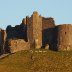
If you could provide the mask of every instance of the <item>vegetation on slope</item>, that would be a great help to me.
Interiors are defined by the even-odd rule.
[[[2,59],[0,59],[0,72],[72,72],[72,51],[68,52],[57,52],[46,50],[45,51],[46,52],[35,52],[33,49],[33,53],[30,51],[24,51],[18,52],[14,54],[12,54]],[[45,50],[41,50],[43,51]]]

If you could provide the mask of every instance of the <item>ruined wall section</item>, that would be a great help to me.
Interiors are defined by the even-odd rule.
[[[27,41],[27,32],[26,25],[25,24],[21,24],[19,25],[14,26],[16,27],[7,26],[6,31],[7,35],[7,39],[25,39],[23,40]]]
[[[3,40],[4,38],[4,44],[6,42],[7,34],[5,29],[4,31],[4,35]]]
[[[33,12],[33,16],[32,14],[33,20],[33,36],[35,44],[35,48],[41,48],[42,44],[42,17],[38,15],[38,13],[37,12]]]
[[[49,29],[44,29],[42,35],[42,44],[44,48],[46,45],[49,45],[49,48],[52,49],[53,41],[54,32],[54,28],[47,28]]]
[[[30,48],[34,48],[34,44],[33,37],[33,18],[32,17],[28,17],[27,15],[26,20],[27,32],[27,37],[28,41],[30,44]]]
[[[38,13],[37,12],[33,12],[32,16],[30,17],[26,17],[27,31],[27,37],[30,43],[30,47],[33,48],[41,48],[42,44],[42,17],[38,15]]]
[[[55,43],[56,43],[55,47],[56,45],[58,49],[58,51],[67,51],[72,50],[72,25],[68,24],[63,24],[65,25],[60,25],[56,27],[57,31],[56,29],[57,32],[56,33],[57,37]]]
[[[4,49],[6,38],[6,31],[5,31],[1,29],[0,30],[0,54],[3,54],[4,53]]]
[[[10,39],[8,42],[8,48],[10,53],[14,53],[22,50],[29,50],[30,48],[29,44],[30,46],[29,42],[26,42],[22,39]]]
[[[43,31],[45,29],[51,28],[55,26],[55,22],[54,22],[53,18],[49,17],[49,18],[42,17],[42,27]]]
[[[15,29],[15,27],[13,27],[10,25],[8,25],[6,29],[7,37],[7,39],[12,39],[16,37],[17,33]]]
[[[22,20],[22,24],[25,24],[26,26],[26,18],[25,18]]]
[[[54,19],[50,17],[51,18],[48,18],[42,17],[42,44],[44,47],[47,43],[51,49],[52,45],[53,34],[53,28],[55,27],[55,23]]]
[[[6,30],[3,30],[3,41],[4,41],[3,46],[4,54],[5,52],[6,41],[7,35]]]

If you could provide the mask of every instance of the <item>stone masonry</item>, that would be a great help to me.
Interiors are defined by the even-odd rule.
[[[24,41],[23,39],[19,39],[13,40],[10,39],[8,42],[8,46],[10,49],[11,54],[12,53],[23,50],[29,50],[30,48],[29,44],[30,45],[29,43]]]
[[[43,17],[39,16],[37,12],[33,12],[33,14],[30,18],[26,17],[28,18],[27,21],[27,31],[29,42],[31,43],[31,47],[36,48],[41,48],[42,44],[42,18]]]
[[[46,18],[41,16],[41,15],[38,14],[38,12],[34,11],[32,15],[30,16],[32,17],[26,16],[26,18],[23,18],[22,23],[20,25],[16,25],[15,27],[10,26],[12,25],[7,26],[6,30],[4,30],[0,29],[0,54],[7,53],[9,52],[12,53],[23,50],[36,49],[44,48],[57,51],[68,51],[72,50],[72,25],[70,24],[57,25],[56,27],[54,19],[51,17]]]
[[[55,27],[56,31],[56,39],[54,40],[57,40],[53,43],[55,44],[54,47],[56,46],[57,50],[60,51],[68,51],[72,50],[72,25],[70,24],[65,24],[63,25],[59,25]]]
[[[4,49],[6,37],[6,31],[2,29],[0,29],[0,55],[4,53],[6,51]]]

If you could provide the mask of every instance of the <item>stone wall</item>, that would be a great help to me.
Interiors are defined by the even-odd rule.
[[[3,39],[4,43],[3,44],[3,48],[5,54],[5,50],[6,42],[7,35],[6,30],[3,30],[4,33],[3,36],[4,34]]]
[[[33,48],[41,48],[42,44],[42,17],[38,15],[38,13],[37,12],[33,12],[32,16],[30,17],[26,17],[27,21],[26,19],[27,25],[27,36],[30,43],[30,47]]]
[[[42,17],[42,30],[54,27],[55,25],[54,19],[50,17],[48,18]]]
[[[50,17],[48,18],[42,17],[42,45],[45,46],[47,44],[49,44],[50,49],[52,45],[53,33],[53,28],[55,27],[55,23],[54,19]]]
[[[23,19],[22,23],[24,24],[25,23],[27,27],[27,38],[30,43],[30,48],[41,48],[41,46],[42,46],[49,43],[51,44],[52,36],[52,29],[49,29],[55,27],[55,23],[53,19],[54,18],[48,17],[50,18],[44,18],[46,17],[39,16],[37,12],[33,12],[33,13],[30,18],[28,15],[27,17]]]
[[[41,48],[42,44],[42,17],[38,15],[38,13],[37,12],[33,12],[33,16],[32,14],[33,20],[33,36],[35,44],[35,48]]]
[[[34,44],[33,37],[33,20],[32,22],[33,18],[32,17],[28,17],[27,15],[26,19],[27,29],[27,38],[30,44],[30,48],[34,48]]]
[[[24,24],[20,24],[22,25],[17,25],[14,27],[9,26],[11,25],[7,26],[6,31],[7,35],[7,39],[25,39],[23,40],[27,41],[27,32],[26,25]]]
[[[23,24],[27,25],[26,24],[26,18],[23,18],[22,23]]]
[[[7,28],[6,28],[6,34],[7,34],[6,41],[4,46],[5,47],[5,53],[12,52],[12,51],[15,52],[15,51],[23,50],[23,48],[25,49],[26,46],[27,46],[28,43],[27,43],[27,28],[26,28],[26,25],[22,23],[20,25],[17,25],[15,27],[7,26]],[[17,43],[14,45],[14,43]],[[19,49],[17,47],[19,46]],[[21,48],[23,46],[23,48]],[[15,42],[13,43],[13,42]],[[23,43],[22,43],[23,42]],[[18,44],[18,45],[17,44]],[[22,44],[22,45],[21,45]],[[19,45],[20,45],[20,46]],[[29,46],[29,45],[28,46]],[[17,47],[16,46],[17,46]],[[25,46],[25,47],[24,46]],[[16,47],[16,48],[15,48]],[[29,48],[29,47],[28,48]]]
[[[53,41],[54,31],[54,27],[52,28],[45,29],[43,30],[42,39],[42,43],[44,48],[47,44],[49,45],[49,49],[54,50],[52,49]]]
[[[54,46],[55,47],[56,45],[57,50],[60,51],[67,51],[72,50],[72,25],[70,24],[65,24],[63,25],[57,25],[59,26],[55,27],[56,31],[56,36],[55,34],[56,38],[54,39],[56,39],[54,43],[55,43]]]
[[[72,50],[72,26],[71,24],[67,24],[55,26],[55,22],[53,18],[49,17],[50,18],[46,18],[41,16],[36,12],[33,12],[33,13],[30,18],[29,16],[28,16],[21,21],[23,22],[19,25],[14,26],[16,27],[11,27],[11,25],[7,26],[6,31],[1,29],[0,30],[0,54],[4,53],[5,52],[9,52],[13,53],[21,50],[27,50],[33,48],[39,49],[40,48],[43,46],[47,46],[48,44],[49,49],[57,51],[61,51]]]
[[[18,39],[14,40],[10,39],[8,42],[8,46],[9,50],[10,53],[14,53],[18,51],[25,50],[29,50],[30,48],[29,44],[30,45],[27,41],[26,43],[23,39]]]
[[[14,37],[18,34],[17,33],[15,29],[15,27],[13,27],[10,25],[8,25],[6,29],[7,37],[7,39],[11,39],[16,38]]]
[[[5,38],[4,30],[0,29],[0,55],[4,53],[4,50]]]

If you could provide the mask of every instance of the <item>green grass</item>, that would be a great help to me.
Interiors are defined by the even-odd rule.
[[[2,59],[0,59],[0,72],[72,72],[72,51],[66,52],[56,52],[47,50],[47,52],[43,53],[38,53],[40,52],[36,53],[35,52],[31,53],[30,51],[24,51],[18,52],[14,54],[12,54]]]

